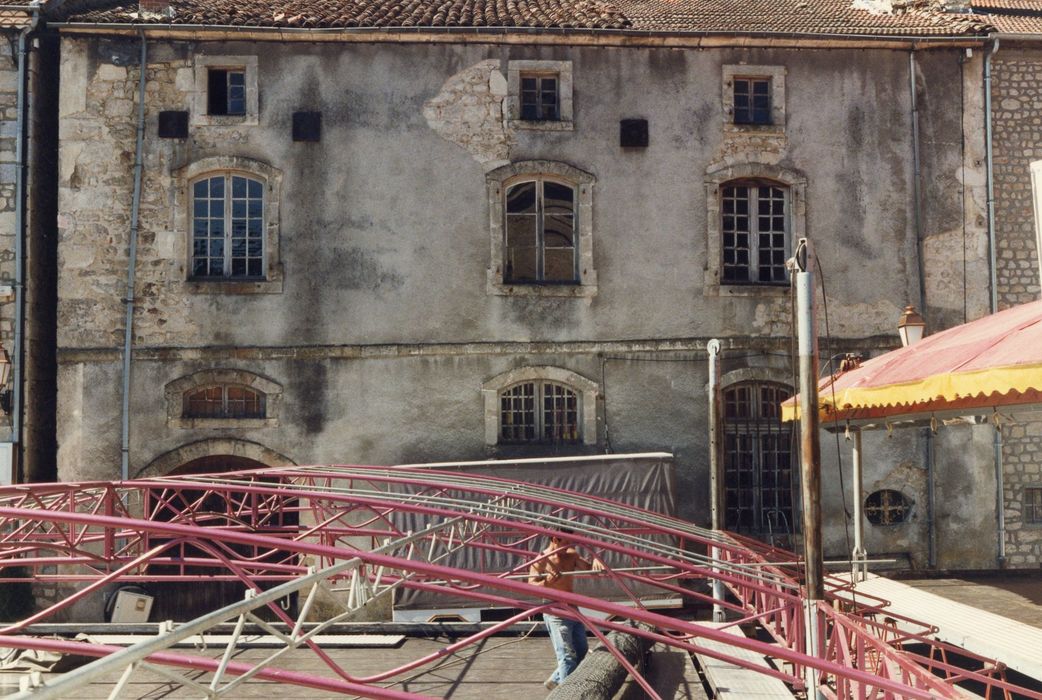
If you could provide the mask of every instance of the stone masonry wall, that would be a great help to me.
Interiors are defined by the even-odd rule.
[[[1004,308],[1039,299],[1039,272],[1030,171],[1030,162],[1042,159],[1042,55],[1034,56],[1017,53],[1005,55],[1001,51],[994,59],[992,87],[994,186],[995,198],[999,307]]]
[[[1008,50],[997,54],[993,62],[992,101],[996,224],[997,286],[1000,309],[1037,300],[1040,292],[1038,252],[1030,164],[1042,159],[1042,53]],[[1033,566],[1042,561],[1042,528],[1025,525],[1022,520],[1024,489],[1030,486],[1042,486],[1042,423],[1010,426],[1005,432],[1003,446],[1007,563],[1013,567]]]
[[[1042,421],[1034,421],[1019,425],[1011,426],[1004,430],[1003,458],[1004,464],[1004,492],[1006,527],[1006,556],[1009,566],[1014,568],[1038,565],[1042,560],[1042,525],[1024,523],[1023,517],[1025,488],[1042,487]]]

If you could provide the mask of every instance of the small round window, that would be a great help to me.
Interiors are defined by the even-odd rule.
[[[872,493],[866,498],[864,506],[865,515],[870,523],[878,525],[893,525],[904,522],[908,517],[911,510],[912,502],[902,493],[896,490],[884,489]]]

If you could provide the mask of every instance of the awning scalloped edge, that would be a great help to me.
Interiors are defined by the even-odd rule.
[[[917,410],[928,411],[1011,403],[1023,403],[1022,399],[1036,400],[1042,390],[1042,365],[1030,364],[930,376],[921,380],[878,387],[849,387],[833,392],[830,379],[819,390],[820,421],[842,420],[845,414],[884,416],[888,413],[904,414]],[[782,403],[782,421],[799,420],[799,406],[791,399]]]

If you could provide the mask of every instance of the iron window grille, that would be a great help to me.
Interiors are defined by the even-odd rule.
[[[261,393],[244,386],[234,385],[218,385],[201,388],[185,394],[183,406],[183,418],[222,419],[252,419],[265,417],[265,396]]]
[[[770,78],[733,78],[733,123],[741,125],[772,125],[771,82]]]
[[[877,525],[893,525],[905,522],[911,510],[911,502],[899,491],[888,489],[872,492],[866,499],[864,505],[865,518],[871,523]]]
[[[726,526],[729,530],[773,538],[792,534],[794,530],[793,509],[792,435],[790,429],[781,423],[779,404],[791,396],[791,391],[783,385],[763,382],[744,382],[728,388],[724,391],[725,515]]]
[[[261,181],[237,174],[227,173],[200,179],[193,184],[192,219],[192,276],[198,278],[264,279],[264,186]]]
[[[527,121],[558,121],[560,117],[559,80],[557,75],[536,75],[522,73],[520,79],[520,119]]]
[[[1023,508],[1024,522],[1032,524],[1042,524],[1042,488],[1038,487],[1030,487],[1025,489]]]
[[[499,440],[501,444],[541,443],[546,444],[575,444],[581,441],[580,423],[581,419],[580,403],[577,393],[567,386],[554,382],[539,381],[519,383],[500,392],[500,429]]]
[[[535,179],[514,184],[507,188],[505,194],[505,239],[504,283],[579,283],[577,247],[576,190],[568,184],[547,179]]]
[[[789,279],[785,264],[789,247],[789,189],[770,182],[727,182],[721,186],[722,281],[733,284],[784,284]]]
[[[211,68],[208,72],[207,113],[213,115],[245,116],[246,112],[246,77],[245,70],[239,69]]]

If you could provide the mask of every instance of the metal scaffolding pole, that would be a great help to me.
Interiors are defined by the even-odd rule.
[[[865,579],[867,572],[867,552],[864,545],[864,520],[863,507],[864,503],[863,484],[862,441],[862,433],[859,427],[852,432],[853,443],[852,452],[853,474],[854,530],[854,545],[852,555],[852,570],[853,580],[860,581]]]
[[[725,499],[723,461],[723,422],[720,355],[721,346],[719,340],[713,339],[707,343],[707,351],[709,358],[709,424],[711,503],[711,521],[712,529],[717,532],[723,529],[725,517]],[[725,587],[722,580],[716,578],[713,583],[713,618],[715,622],[725,622],[725,610],[721,604],[725,597]],[[719,548],[714,546],[711,551],[711,556],[714,562],[714,571],[719,570],[715,564],[720,558]]]

